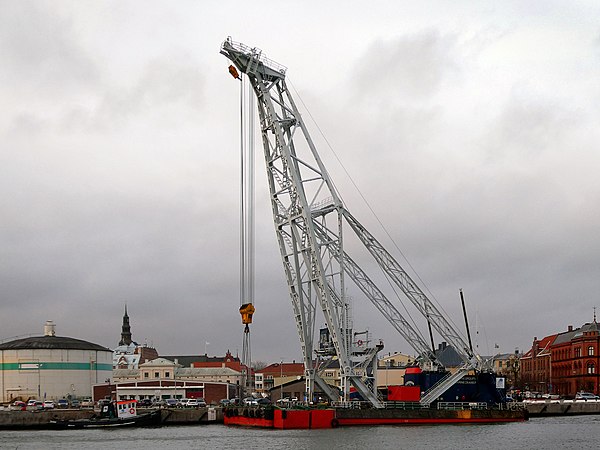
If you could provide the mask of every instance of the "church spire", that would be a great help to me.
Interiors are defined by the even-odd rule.
[[[127,304],[125,304],[125,312],[123,318],[121,337],[121,342],[120,340],[119,345],[129,345],[132,343],[131,332],[129,321],[129,317],[127,311]]]

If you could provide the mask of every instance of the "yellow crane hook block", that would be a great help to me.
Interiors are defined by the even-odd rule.
[[[251,324],[252,322],[252,318],[253,314],[255,311],[255,309],[252,303],[245,303],[247,304],[242,304],[239,310],[242,317],[242,324]]]

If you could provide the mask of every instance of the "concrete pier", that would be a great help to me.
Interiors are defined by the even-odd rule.
[[[55,420],[59,421],[70,420],[89,419],[100,413],[91,409],[65,409],[16,411],[5,409],[0,411],[0,429],[37,429],[50,428],[50,422]],[[160,410],[161,414],[161,421],[163,425],[194,425],[214,423],[223,423],[223,417],[222,408],[218,407],[207,407],[190,409],[183,408],[165,408]],[[154,410],[140,408],[137,414],[143,414]]]
[[[537,400],[523,402],[524,407],[528,410],[530,417],[541,417],[548,416],[569,415],[600,414],[600,401],[596,400],[590,400],[586,401],[582,400]]]

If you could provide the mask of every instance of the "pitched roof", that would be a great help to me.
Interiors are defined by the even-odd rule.
[[[586,323],[579,328],[559,334],[557,339],[553,343],[552,345],[558,345],[566,343],[576,338],[583,336],[583,333],[586,332],[596,331],[596,332],[600,331],[599,325],[595,321],[590,323]]]
[[[538,352],[535,356],[533,347],[521,357],[522,359],[531,358],[534,356],[538,357],[543,356],[549,354],[550,346],[555,344],[558,336],[561,334],[555,334],[544,337],[542,340],[537,340],[538,346]]]
[[[446,367],[456,367],[461,366],[464,362],[453,346],[449,345],[444,342],[442,342],[435,351],[435,354],[438,360]]]
[[[205,354],[203,355],[177,355],[163,356],[163,358],[173,361],[178,360],[176,361],[184,367],[191,367],[192,363],[201,362],[201,363],[212,362],[225,362],[232,361],[239,362],[240,360],[239,358],[231,355],[232,354],[227,354],[224,356],[218,356],[210,357]]]
[[[226,367],[203,367],[201,368],[182,368],[178,369],[176,373],[178,377],[191,377],[214,376],[238,376],[242,373],[236,370]]]
[[[140,373],[139,369],[113,369],[113,378],[119,379],[120,378],[138,378]]]
[[[283,364],[279,363],[274,363],[262,369],[256,371],[256,373],[271,374],[296,375],[304,375],[304,363],[283,363]]]
[[[163,358],[160,357],[146,362],[142,364],[140,364],[140,368],[153,367],[180,367],[180,365],[173,362],[173,361]]]

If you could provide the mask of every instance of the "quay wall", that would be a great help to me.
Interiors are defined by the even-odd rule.
[[[191,409],[182,408],[167,408],[161,409],[161,422],[165,425],[179,425],[213,423],[223,423],[223,412],[222,408],[207,407],[203,408]]]
[[[55,410],[33,411],[22,411],[0,410],[0,429],[40,428],[46,428],[51,420],[67,420],[90,419],[95,413],[92,409],[70,410],[53,409]]]
[[[0,410],[0,429],[41,429],[49,427],[50,421],[55,420],[70,420],[89,419],[98,414],[98,412],[91,409],[53,409],[55,410],[26,411]],[[193,425],[213,423],[223,423],[223,415],[222,408],[218,408],[206,407],[208,408],[188,409],[161,409],[161,421],[163,425]],[[141,414],[152,411],[141,408],[137,412]]]
[[[559,415],[575,415],[596,414],[600,414],[600,401],[594,401],[552,400],[545,400],[547,401],[523,402],[524,406],[529,413],[530,417],[556,416]]]

